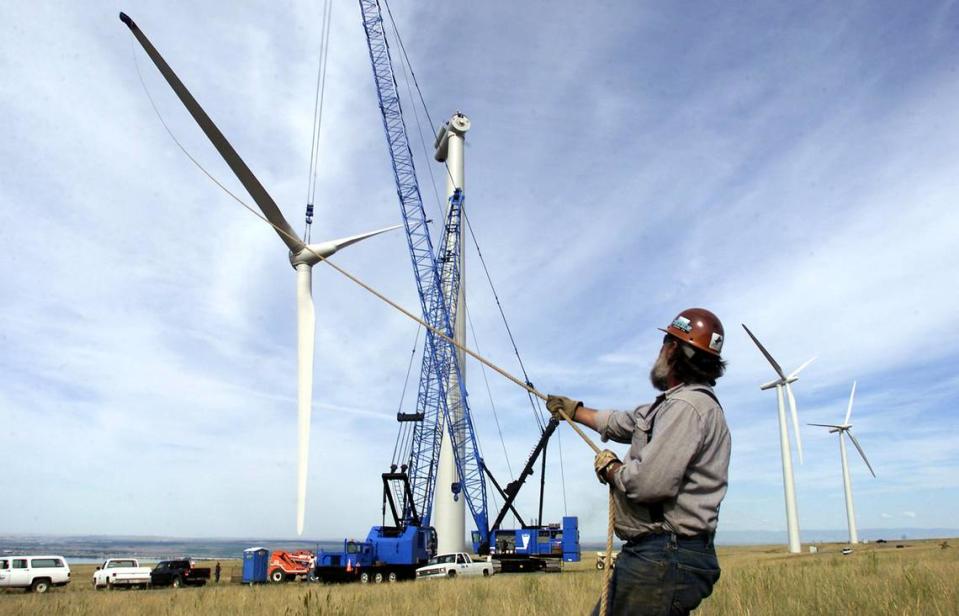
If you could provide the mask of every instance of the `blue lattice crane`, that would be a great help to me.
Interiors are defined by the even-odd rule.
[[[554,419],[545,428],[519,479],[502,488],[489,472],[480,455],[470,413],[460,360],[455,346],[427,328],[415,412],[396,414],[401,426],[398,443],[410,439],[403,449],[395,450],[390,472],[383,474],[384,524],[372,528],[364,542],[344,541],[343,551],[321,551],[317,556],[317,576],[326,579],[358,579],[372,582],[410,577],[417,566],[436,553],[436,531],[431,527],[442,438],[445,432],[451,442],[459,481],[449,486],[455,494],[463,496],[474,520],[473,549],[480,554],[493,553],[508,569],[548,568],[545,558],[579,560],[577,518],[565,517],[562,525],[531,526],[522,521],[513,502],[558,424]],[[464,193],[450,172],[453,185],[438,244],[439,251],[434,250],[405,123],[379,0],[359,0],[393,172],[424,321],[432,328],[452,339],[460,301],[461,231]],[[441,129],[435,144],[438,159],[451,132],[468,130],[468,119],[457,114]],[[485,482],[487,476],[505,501],[491,530]],[[499,528],[509,510],[521,521],[522,528],[513,530]],[[388,506],[393,524],[385,523]]]
[[[450,199],[440,242],[442,249],[439,259],[434,251],[406,128],[379,0],[359,0],[380,107],[423,315],[427,324],[451,337],[458,305],[460,275],[459,264],[461,214],[464,195],[461,189],[455,191]],[[418,388],[416,412],[398,418],[415,422],[407,469],[411,498],[404,498],[403,521],[407,523],[417,520],[424,526],[430,525],[436,481],[436,469],[443,430],[451,437],[459,482],[453,489],[461,492],[470,510],[482,543],[488,542],[488,513],[483,461],[480,455],[469,409],[466,390],[455,346],[427,330],[422,371]]]

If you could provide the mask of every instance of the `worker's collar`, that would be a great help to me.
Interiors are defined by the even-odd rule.
[[[667,400],[677,392],[681,390],[692,386],[686,383],[681,383],[663,392],[657,397],[657,401]],[[702,387],[702,385],[697,385],[697,387]]]

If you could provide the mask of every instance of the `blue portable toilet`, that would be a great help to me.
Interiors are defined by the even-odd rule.
[[[563,560],[566,562],[579,562],[581,558],[578,525],[578,517],[574,516],[567,516],[562,518],[563,534],[562,542]]]
[[[252,547],[244,550],[243,555],[243,569],[242,582],[247,584],[267,582],[267,574],[270,552],[267,548],[261,547]]]

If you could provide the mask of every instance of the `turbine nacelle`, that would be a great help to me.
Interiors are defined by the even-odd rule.
[[[789,376],[785,379],[779,379],[772,381],[766,383],[760,386],[760,389],[765,391],[766,390],[772,389],[778,386],[782,386],[796,382],[799,378],[794,374]]]

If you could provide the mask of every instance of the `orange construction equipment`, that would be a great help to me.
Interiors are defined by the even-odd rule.
[[[295,580],[300,576],[308,576],[311,572],[315,565],[315,558],[314,553],[306,550],[298,550],[293,553],[281,550],[275,550],[271,554],[268,566],[268,578],[270,582],[277,583]]]

